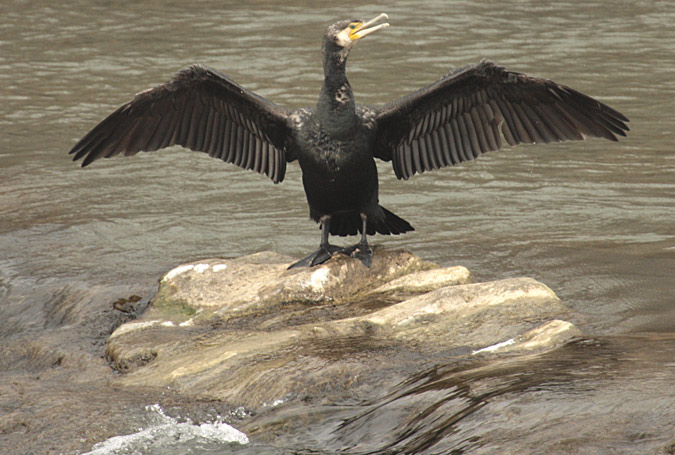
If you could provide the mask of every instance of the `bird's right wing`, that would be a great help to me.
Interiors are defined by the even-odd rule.
[[[512,146],[521,143],[542,143],[571,140],[581,140],[588,136],[600,137],[616,141],[616,135],[625,136],[627,118],[612,108],[575,90],[546,79],[531,77],[524,74],[508,71],[486,60],[476,65],[457,70],[431,85],[376,110],[375,118],[377,141],[373,156],[392,162],[397,178],[406,179],[415,174],[471,160],[486,152],[500,149],[502,145],[501,136]]]
[[[178,144],[193,150],[205,152],[224,161],[268,176],[276,183],[283,181],[287,162],[292,159],[286,155],[291,135],[288,111],[238,85],[227,76],[212,69],[196,65],[182,70],[166,83],[137,94],[134,99],[123,105],[96,126],[73,147],[69,153],[74,155],[74,161],[84,158],[82,167],[102,157],[108,158],[118,154],[133,155],[141,151],[152,151]]]

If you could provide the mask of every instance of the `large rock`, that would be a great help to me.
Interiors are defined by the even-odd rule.
[[[286,270],[293,259],[272,253],[261,253],[232,260],[210,259],[177,267],[163,277],[152,305],[139,319],[121,326],[111,335],[106,354],[123,374],[116,382],[121,386],[167,386],[186,394],[253,407],[292,397],[324,396],[359,387],[376,387],[381,379],[396,380],[434,362],[538,352],[555,348],[581,334],[573,325],[563,320],[570,312],[547,286],[526,277],[474,284],[470,272],[462,267],[439,268],[404,251],[376,250],[372,267],[368,270],[357,260],[341,256],[313,268]]]
[[[207,309],[228,316],[264,311],[281,304],[297,302],[316,303],[349,299],[383,283],[417,272],[434,268],[434,264],[422,261],[411,253],[377,250],[370,268],[366,269],[361,263],[344,256],[340,256],[319,267],[286,270],[293,259],[271,252],[264,252],[231,260],[211,259],[179,266],[166,274],[161,280],[160,297],[171,306],[184,301],[191,309]],[[459,278],[454,283],[469,279],[468,270],[466,275]]]

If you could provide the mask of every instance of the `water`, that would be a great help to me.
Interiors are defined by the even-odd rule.
[[[145,407],[148,414],[149,420],[154,420],[147,427],[133,434],[117,436],[95,445],[92,451],[83,455],[106,455],[112,453],[120,454],[127,453],[162,454],[173,451],[180,451],[188,445],[202,449],[212,448],[223,450],[228,446],[249,444],[248,438],[242,433],[221,421],[196,424],[190,421],[181,422],[177,419],[166,415],[164,411],[158,404]]]
[[[443,265],[464,264],[481,280],[527,275],[543,281],[580,315],[575,323],[598,340],[598,345],[569,347],[525,371],[492,369],[484,377],[470,374],[477,366],[438,365],[442,380],[420,401],[431,406],[425,418],[408,421],[409,405],[397,393],[419,396],[415,381],[432,381],[430,372],[363,402],[312,408],[287,403],[276,412],[229,422],[245,428],[252,442],[235,450],[256,453],[321,450],[363,453],[392,450],[491,452],[521,453],[529,447],[546,447],[548,453],[655,453],[673,441],[675,312],[675,101],[674,70],[675,5],[670,2],[622,3],[567,1],[548,5],[514,0],[495,5],[472,2],[390,2],[385,9],[349,1],[330,8],[310,8],[306,3],[164,2],[4,2],[0,30],[0,364],[0,448],[11,453],[86,452],[97,442],[147,426],[145,405],[175,406],[185,418],[197,419],[212,404],[188,401],[155,391],[131,394],[104,387],[111,374],[103,356],[105,335],[128,316],[112,310],[112,301],[135,294],[148,301],[161,274],[180,263],[211,256],[233,257],[267,249],[298,257],[315,248],[320,232],[308,219],[297,166],[291,165],[282,185],[192,152],[177,149],[98,162],[82,171],[65,153],[89,128],[136,92],[168,79],[175,71],[196,61],[223,70],[243,85],[287,108],[315,104],[321,80],[320,37],[326,24],[347,16],[372,17],[385,10],[393,26],[362,41],[352,52],[347,72],[359,103],[382,104],[431,82],[451,68],[487,57],[517,71],[548,77],[602,99],[631,118],[629,137],[617,144],[605,141],[517,147],[453,168],[397,182],[388,163],[380,163],[381,204],[410,221],[418,230],[397,238],[375,237],[374,242],[405,249]],[[287,429],[266,440],[264,428],[275,423]],[[461,390],[485,389],[485,395],[463,395]],[[426,450],[411,440],[433,442]],[[300,415],[305,426],[291,424]]]

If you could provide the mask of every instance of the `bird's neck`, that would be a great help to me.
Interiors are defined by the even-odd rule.
[[[330,128],[331,125],[338,125],[342,128],[350,126],[357,120],[355,110],[355,106],[352,89],[347,79],[345,70],[349,49],[339,48],[330,50],[324,49],[324,80],[317,108],[317,112],[321,121]]]

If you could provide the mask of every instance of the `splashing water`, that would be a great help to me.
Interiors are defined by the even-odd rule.
[[[186,447],[200,447],[210,446],[214,448],[226,446],[232,443],[249,444],[248,436],[218,419],[212,423],[195,424],[190,421],[180,422],[176,419],[166,415],[158,403],[145,407],[153,424],[132,434],[113,437],[105,441],[95,444],[91,451],[84,455],[114,455],[141,453],[147,454],[156,453],[166,453],[171,449],[182,449]]]

